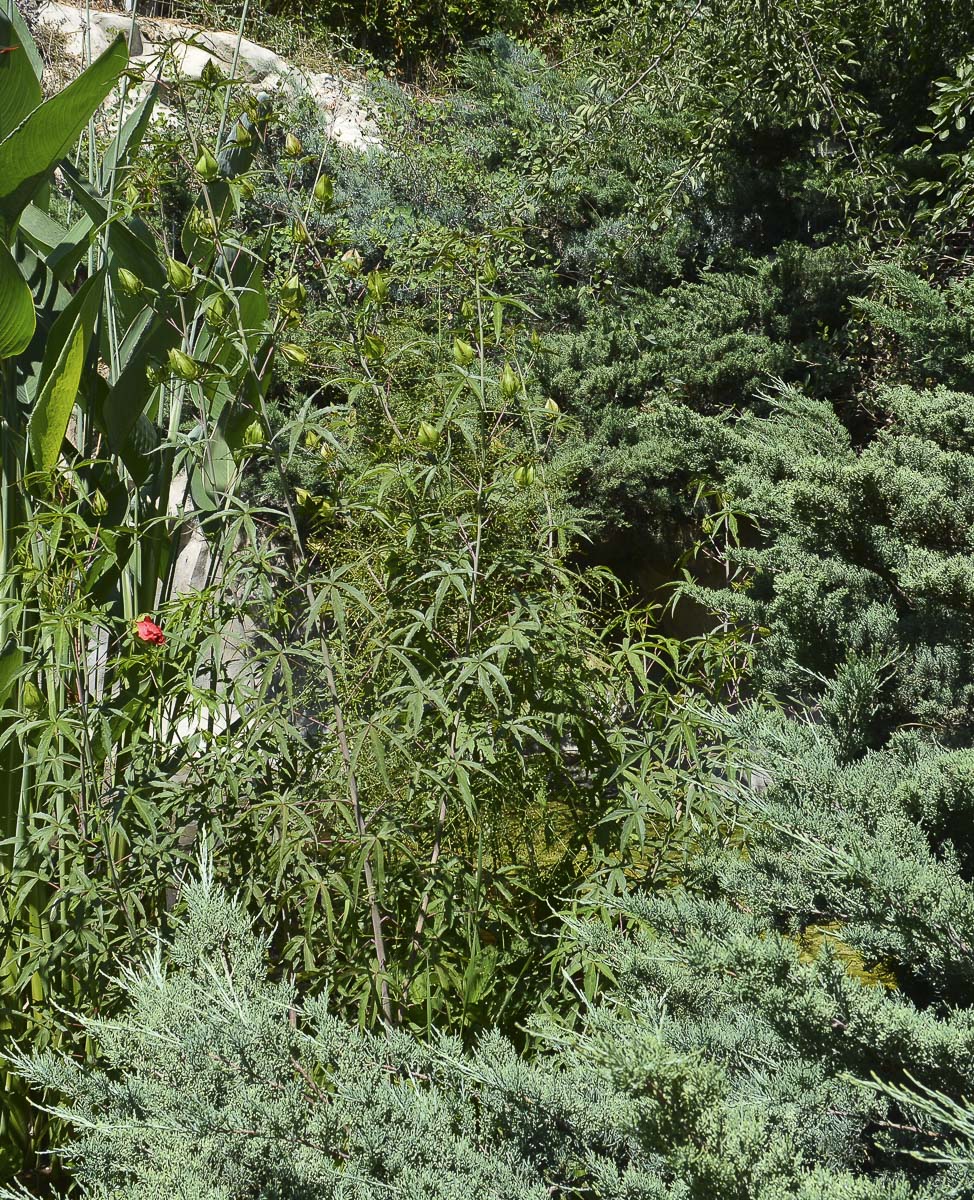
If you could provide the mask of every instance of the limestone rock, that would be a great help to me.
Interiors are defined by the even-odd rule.
[[[248,39],[239,39],[234,32],[203,30],[176,19],[150,17],[138,18],[125,13],[83,8],[57,0],[46,0],[39,9],[38,24],[63,38],[65,53],[83,63],[101,54],[120,32],[130,41],[133,67],[142,67],[148,77],[199,79],[208,65],[259,92],[275,93],[288,97],[308,96],[321,111],[328,134],[339,143],[360,152],[381,147],[377,125],[368,111],[362,89],[332,73],[301,71],[270,49]],[[163,106],[159,106],[158,120],[168,116]]]

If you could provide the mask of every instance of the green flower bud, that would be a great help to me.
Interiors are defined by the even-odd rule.
[[[203,67],[200,76],[200,81],[206,88],[213,88],[219,85],[223,79],[223,74],[212,58],[208,58]]]
[[[428,450],[432,450],[436,448],[440,441],[440,432],[431,424],[423,420],[419,426],[417,437],[418,444],[423,448]]]
[[[286,135],[284,151],[287,156],[294,158],[300,157],[303,152],[303,146],[299,138],[294,133],[290,132]]]
[[[298,366],[302,366],[308,361],[308,356],[305,350],[300,346],[293,343],[283,343],[278,348],[283,357],[289,362]]]
[[[242,439],[242,445],[246,448],[254,448],[264,445],[266,441],[264,426],[259,420],[255,419],[247,426],[243,432]]]
[[[219,167],[216,159],[209,149],[204,147],[200,155],[195,164],[195,169],[198,175],[206,182],[211,182],[218,178],[219,174]]]
[[[499,384],[501,395],[506,398],[511,398],[519,392],[520,388],[520,384],[517,376],[509,363],[505,363],[499,379]]]
[[[170,283],[177,291],[184,292],[189,290],[193,284],[193,274],[190,267],[172,258],[167,258],[167,276]]]
[[[178,349],[173,348],[168,351],[168,362],[173,373],[185,380],[192,381],[198,378],[200,374],[200,364],[189,355]]]
[[[140,294],[144,289],[144,284],[133,272],[125,268],[120,268],[118,272],[118,282],[122,291],[129,295],[134,296]]]
[[[370,297],[377,303],[384,303],[388,297],[389,291],[389,284],[388,277],[378,270],[375,270],[369,273],[367,281],[367,291]]]
[[[217,293],[207,304],[205,310],[205,320],[211,327],[218,326],[224,323],[230,310],[230,303],[227,297],[222,293]]]
[[[290,236],[292,241],[296,244],[307,244],[310,240],[310,235],[304,222],[300,219],[295,219],[290,228]]]
[[[308,490],[298,486],[295,491],[295,496],[296,502],[299,507],[304,507],[313,502],[314,498]]]
[[[102,517],[106,515],[109,506],[106,498],[100,489],[96,489],[91,496],[90,501],[90,508],[93,514],[98,517]]]
[[[556,418],[561,412],[560,407],[554,399],[549,397],[545,403],[545,410],[552,418]]]
[[[332,179],[325,175],[320,175],[315,183],[313,191],[314,199],[318,202],[324,205],[329,205],[333,202],[334,194],[334,185]]]
[[[234,138],[237,145],[243,148],[251,146],[253,140],[251,131],[241,122],[237,122],[234,132]]]
[[[536,471],[534,465],[522,465],[515,469],[513,476],[514,483],[519,487],[528,487],[534,483],[536,476]]]
[[[461,366],[465,366],[470,364],[474,360],[476,353],[472,345],[458,338],[454,338],[453,345],[453,356],[456,363]]]
[[[32,680],[24,680],[21,685],[21,707],[27,712],[37,712],[46,707],[44,697],[36,685]]]
[[[298,309],[303,305],[307,297],[307,289],[301,282],[297,274],[292,274],[285,282],[281,290],[281,301],[287,308]]]

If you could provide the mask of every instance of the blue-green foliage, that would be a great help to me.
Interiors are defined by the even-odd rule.
[[[624,923],[578,920],[566,931],[565,944],[599,965],[606,983],[600,1001],[569,1022],[539,1022],[533,1061],[522,1060],[502,1038],[488,1033],[470,1053],[448,1038],[423,1045],[403,1035],[361,1035],[333,1019],[323,998],[298,1008],[290,986],[266,983],[265,949],[251,935],[242,912],[206,883],[186,889],[187,914],[173,944],[128,978],[129,1010],[121,1020],[89,1025],[106,1065],[98,1071],[46,1057],[21,1066],[36,1085],[57,1089],[78,1132],[79,1177],[90,1197],[297,1198],[328,1196],[490,1197],[532,1200],[546,1196],[786,1200],[944,1198],[968,1195],[974,1179],[962,1164],[935,1169],[916,1159],[948,1144],[950,1132],[908,1100],[862,1086],[874,1076],[896,1087],[926,1085],[960,1098],[974,1085],[974,1027],[970,1004],[974,938],[973,843],[949,838],[952,819],[974,805],[974,760],[970,752],[944,752],[912,735],[847,767],[816,728],[765,717],[751,721],[751,745],[764,764],[765,791],[752,797],[749,845],[697,858],[680,888],[624,903]]]

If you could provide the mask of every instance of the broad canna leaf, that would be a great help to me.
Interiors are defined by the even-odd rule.
[[[52,170],[71,148],[90,118],[109,93],[128,63],[128,53],[124,38],[120,37],[72,83],[35,109],[0,142],[0,220],[8,233],[28,203],[44,184]]]
[[[41,86],[31,58],[25,47],[24,41],[33,48],[32,42],[15,8],[13,19],[0,12],[0,46],[12,48],[0,57],[0,139],[6,138],[42,101]]]
[[[54,468],[60,455],[72,411],[77,400],[84,366],[103,294],[104,276],[100,271],[85,283],[53,325],[38,384],[38,391],[28,425],[28,440],[33,469],[40,472],[48,472]]]
[[[76,269],[90,247],[94,224],[88,216],[82,217],[68,229],[35,204],[29,204],[22,214],[18,230],[21,237],[34,251],[43,257],[46,265],[62,282],[69,283],[73,280]]]
[[[10,251],[4,243],[0,240],[0,359],[10,358],[22,353],[30,343],[35,330],[36,318],[32,293]]]

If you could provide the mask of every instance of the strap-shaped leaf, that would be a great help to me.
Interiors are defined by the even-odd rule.
[[[22,353],[29,344],[33,336],[36,320],[32,294],[7,246],[0,240],[0,359],[13,357]]]
[[[128,53],[123,36],[119,38],[72,83],[35,109],[0,143],[0,218],[9,232],[27,204],[44,183],[53,167],[65,156],[90,118],[109,93],[128,63]]]
[[[122,124],[117,134],[112,138],[104,158],[101,169],[101,185],[104,192],[109,189],[112,174],[114,170],[127,166],[131,157],[139,147],[149,123],[158,94],[158,84],[154,84],[140,101]]]
[[[23,42],[33,45],[14,7],[15,20],[0,12],[0,45],[7,51],[0,56],[0,139],[4,138],[18,126],[42,101],[41,87],[30,56]]]
[[[85,283],[53,326],[38,385],[38,392],[28,426],[28,441],[33,469],[44,473],[52,470],[59,458],[72,411],[77,400],[83,370],[99,309],[104,285],[104,276],[99,272]]]
[[[117,212],[110,217],[108,203],[99,196],[74,168],[66,163],[61,167],[65,183],[88,217],[98,226],[108,225],[108,243],[115,267],[124,267],[134,273],[146,286],[158,290],[166,288],[166,270],[152,244],[139,235]]]

